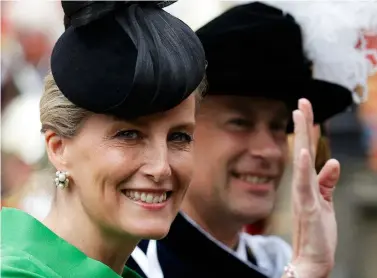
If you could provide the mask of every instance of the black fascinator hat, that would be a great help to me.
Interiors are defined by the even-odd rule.
[[[51,60],[51,71],[57,85],[65,97],[76,105],[95,113],[109,114],[122,118],[134,118],[168,110],[176,106],[189,96],[200,84],[205,74],[205,55],[200,41],[193,31],[183,22],[161,9],[175,1],[62,1],[62,5],[65,15],[64,21],[66,30],[58,40],[53,50]]]
[[[258,2],[254,2],[232,8],[208,23],[196,32],[202,43],[205,50],[208,63],[207,74],[209,89],[207,93],[211,95],[232,95],[269,98],[284,101],[290,109],[296,109],[298,99],[307,98],[312,104],[314,112],[315,122],[320,123],[334,115],[343,111],[353,103],[352,92],[346,88],[336,84],[312,78],[311,62],[306,58],[303,47],[303,39],[300,26],[292,16],[277,8]],[[291,124],[288,131],[293,131]]]

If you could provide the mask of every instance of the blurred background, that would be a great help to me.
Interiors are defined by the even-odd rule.
[[[1,0],[1,130],[2,134],[1,151],[1,205],[24,209],[41,220],[48,212],[54,187],[53,180],[55,170],[48,163],[40,130],[39,113],[39,99],[43,90],[43,79],[49,69],[49,58],[54,43],[63,31],[63,16],[60,1],[25,0],[14,2]],[[322,127],[323,136],[327,151],[342,163],[342,179],[335,192],[335,199],[339,231],[339,242],[335,269],[331,277],[338,278],[377,278],[377,266],[377,73],[368,79],[369,99],[356,109],[347,112],[331,120]],[[237,5],[239,1],[197,0],[182,0],[166,9],[182,19],[195,30],[230,7]],[[290,197],[289,180],[292,167],[288,167],[285,179],[282,183],[276,208],[268,223],[259,233],[276,234],[291,242]],[[370,55],[369,60],[377,65],[377,30],[365,30],[364,37],[368,47],[376,56]]]

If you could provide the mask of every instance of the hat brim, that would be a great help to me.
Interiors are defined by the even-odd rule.
[[[310,79],[298,82],[279,80],[275,80],[270,76],[269,80],[254,82],[252,77],[247,83],[245,80],[239,80],[239,82],[227,82],[223,79],[217,78],[214,83],[209,82],[209,86],[208,95],[228,95],[263,98],[282,101],[286,104],[290,112],[298,108],[298,99],[304,98],[308,99],[312,104],[315,123],[320,124],[335,115],[344,111],[351,106],[353,102],[352,97],[352,93],[344,87],[336,84],[320,80]],[[286,131],[290,134],[294,129],[293,121],[291,120]]]
[[[314,79],[304,84],[302,92],[297,91],[291,95],[287,94],[285,95],[287,103],[291,111],[297,109],[297,103],[300,98],[306,98],[311,102],[314,116],[314,123],[321,124],[332,117],[347,110],[353,103],[352,94],[349,90],[342,86],[328,82]],[[287,133],[292,133],[294,129],[293,119],[291,120],[287,128]]]

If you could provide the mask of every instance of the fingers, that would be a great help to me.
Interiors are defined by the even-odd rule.
[[[326,163],[322,169],[318,176],[318,181],[322,186],[329,187],[334,187],[337,182],[338,182],[340,175],[340,166],[339,162],[335,159],[331,159],[326,162]]]
[[[310,149],[309,140],[309,135],[307,131],[307,125],[305,117],[302,111],[300,110],[295,110],[294,112],[293,110],[294,130],[295,134],[294,139],[294,161],[298,161],[300,153],[302,149],[306,149],[308,150]]]
[[[315,204],[316,199],[316,195],[312,185],[313,181],[312,176],[313,163],[311,160],[310,152],[306,149],[302,149],[299,156],[298,160],[298,164],[296,166],[298,169],[294,182],[293,195],[295,206],[300,212],[305,211],[311,211]]]
[[[308,149],[301,149],[294,166],[296,174],[294,174],[292,192],[293,223],[293,257],[295,258],[299,255],[302,229],[301,220],[305,218],[305,212],[311,210],[314,206],[315,199],[311,184],[311,176],[312,168],[310,160],[311,158]]]
[[[315,135],[314,122],[314,117],[311,103],[306,99],[300,99],[298,102],[298,107],[303,113],[305,117],[307,134],[308,134],[310,153],[313,161],[315,159],[316,149],[317,145],[314,139]]]
[[[332,160],[328,160],[318,175],[319,190],[324,199],[329,202],[333,202],[332,201],[333,192],[339,180],[340,176],[340,165],[338,161],[334,159],[330,159]]]
[[[311,119],[307,120],[304,114],[301,110],[295,110],[293,113],[293,118],[295,127],[294,148],[294,157],[293,180],[293,194],[298,196],[293,196],[294,200],[299,205],[300,209],[304,204],[306,198],[310,201],[315,200],[315,193],[319,191],[316,183],[313,183],[313,179],[315,176],[314,165],[313,167],[314,160],[312,157],[310,149],[310,137],[307,126]],[[309,118],[311,117],[309,112],[307,110],[306,113],[309,113]],[[305,101],[304,104],[305,107]]]
[[[315,206],[316,199],[319,191],[316,183],[313,185],[313,177],[315,176],[314,163],[314,154],[311,141],[313,134],[312,126],[313,124],[313,115],[311,106],[309,101],[305,100],[299,100],[299,110],[295,110],[293,113],[293,117],[295,130],[293,155],[294,159],[293,184],[292,192],[293,208],[294,221],[293,226],[293,254],[294,258],[298,255],[300,238],[301,238],[301,227],[300,223],[307,211],[312,211]]]
[[[316,160],[316,157],[318,149],[318,143],[321,136],[321,133],[320,126],[317,124],[313,126],[312,131],[312,146],[313,156]]]

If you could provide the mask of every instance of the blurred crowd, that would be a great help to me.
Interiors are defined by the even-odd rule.
[[[2,124],[1,169],[1,198],[2,206],[18,207],[27,211],[38,218],[43,218],[49,207],[53,188],[52,169],[47,162],[43,138],[40,133],[39,110],[39,99],[43,89],[43,79],[49,69],[49,59],[52,46],[63,30],[63,17],[59,1],[25,1],[11,2],[1,1],[1,108]],[[370,255],[377,255],[375,250],[368,253],[363,244],[363,237],[367,240],[372,240],[375,247],[377,246],[377,237],[372,235],[377,233],[377,217],[364,216],[364,206],[377,212],[377,73],[369,81],[369,97],[367,102],[359,106],[358,109],[338,116],[324,127],[332,155],[339,159],[344,169],[344,174],[337,197],[339,213],[340,241],[348,247],[342,251],[350,252],[354,249],[355,256],[339,254],[341,273],[351,271],[346,265],[358,255],[360,262],[359,268],[363,268]],[[198,1],[187,1],[180,5],[172,5],[171,10],[195,29],[233,4],[229,2],[204,0],[200,5]],[[268,232],[279,234],[288,239],[289,227],[285,226],[287,214],[287,192],[281,192],[282,200],[277,206],[275,221]],[[371,52],[370,60],[377,65],[377,29],[376,32],[365,32],[365,39]],[[368,254],[363,260],[351,243],[356,236],[358,246],[364,246],[360,252]],[[371,274],[365,273],[365,277],[376,277],[377,269]],[[343,229],[351,230],[355,227],[352,233]]]
[[[49,58],[52,47],[57,38],[63,30],[60,2],[34,1],[1,1],[1,100],[2,134],[1,159],[2,165],[1,188],[2,206],[11,206],[25,209],[37,217],[43,217],[48,209],[50,199],[49,188],[43,188],[41,184],[50,184],[42,181],[46,177],[51,177],[46,162],[43,139],[40,133],[39,108],[39,99],[43,90],[43,79],[49,69]]]

